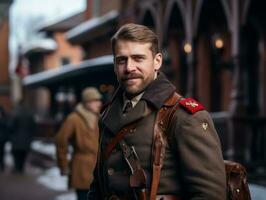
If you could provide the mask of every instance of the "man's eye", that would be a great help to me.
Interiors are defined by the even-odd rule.
[[[137,62],[140,62],[144,60],[144,58],[142,57],[136,57],[133,59]]]
[[[116,64],[122,64],[126,63],[126,59],[121,58],[117,58],[119,59],[116,59]]]

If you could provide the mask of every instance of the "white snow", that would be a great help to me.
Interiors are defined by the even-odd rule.
[[[55,200],[76,200],[77,199],[75,193],[65,193],[67,194],[63,194],[56,197]]]
[[[55,159],[56,157],[56,149],[55,145],[51,143],[52,144],[48,144],[41,141],[33,141],[31,144],[31,149],[37,152],[39,152],[45,155],[46,155],[50,156]]]
[[[53,167],[43,173],[43,175],[42,175],[37,178],[37,182],[45,186],[50,189],[58,191],[67,191],[68,189],[68,177],[66,176],[61,176],[60,173],[59,169],[57,167]]]

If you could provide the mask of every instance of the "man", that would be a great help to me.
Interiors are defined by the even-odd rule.
[[[30,146],[33,138],[36,126],[33,113],[29,107],[30,106],[26,105],[25,99],[21,99],[18,103],[18,104],[14,109],[13,115],[12,115],[10,124],[11,134],[10,139],[12,147],[12,154],[14,158],[14,162],[15,166],[14,171],[16,173],[24,173],[24,169],[27,157],[28,154],[30,150]]]
[[[7,116],[3,107],[0,104],[0,171],[4,171],[5,166],[4,165],[4,160],[5,148],[5,144],[7,141],[8,132],[7,129],[8,128],[7,124],[8,124],[7,120]]]
[[[185,99],[178,97],[179,104],[172,118],[167,134],[173,136],[172,141],[177,145],[173,146],[166,145],[165,155],[159,154],[159,158],[164,157],[164,163],[160,173],[153,173],[155,156],[153,151],[157,144],[154,145],[155,120],[159,112],[170,105],[170,100],[176,96],[175,88],[166,78],[160,70],[162,63],[162,55],[159,51],[157,37],[151,30],[144,26],[135,24],[126,24],[120,28],[111,40],[114,58],[115,72],[120,85],[111,102],[102,115],[100,123],[101,136],[97,167],[95,171],[95,180],[92,185],[89,195],[89,199],[150,199],[151,192],[156,194],[152,199],[162,199],[166,200],[183,199],[226,200],[226,182],[224,164],[219,140],[212,121],[209,115],[202,106],[192,99]],[[155,179],[159,179],[158,188],[152,188]],[[114,148],[110,148],[113,144],[116,144]]]
[[[93,170],[95,166],[97,156],[98,144],[99,133],[98,128],[98,118],[101,107],[101,95],[96,88],[90,87],[83,90],[82,95],[82,102],[78,104],[73,112],[69,114],[55,138],[55,142],[57,149],[57,154],[58,164],[62,175],[69,175],[69,187],[76,189],[77,200],[85,200],[91,183],[93,179]],[[68,147],[69,144],[71,144],[73,148],[72,158],[70,164],[69,164],[67,159]]]

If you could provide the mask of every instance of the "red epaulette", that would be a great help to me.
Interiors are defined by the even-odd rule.
[[[186,98],[184,99],[180,101],[179,100],[179,105],[186,109],[189,113],[193,114],[199,111],[204,110],[205,110],[205,107],[199,103],[195,100],[191,98]]]

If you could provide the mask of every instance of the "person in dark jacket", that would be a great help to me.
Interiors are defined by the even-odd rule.
[[[134,24],[126,24],[119,29],[111,40],[114,59],[114,70],[120,85],[112,100],[100,119],[100,140],[98,159],[95,176],[88,199],[92,200],[97,199],[131,199],[150,199],[151,190],[155,195],[152,199],[176,200],[180,199],[201,200],[226,200],[226,177],[220,142],[210,115],[201,104],[190,98],[184,98],[177,94],[174,87],[160,70],[162,63],[162,56],[158,47],[158,39],[154,32],[145,26]],[[166,110],[174,104],[170,101],[176,96],[180,102],[174,105],[178,106],[170,121],[170,128],[166,130],[175,146],[165,143],[165,153],[153,154],[154,146],[163,146],[159,143],[154,144],[154,133],[156,129],[155,120],[159,111]],[[160,160],[164,154],[163,166],[158,174],[158,165],[154,162],[155,157]],[[159,181],[158,187],[153,187],[155,179]]]
[[[21,173],[25,172],[24,171],[24,167],[27,156],[30,149],[30,146],[32,141],[35,128],[34,116],[29,107],[26,106],[23,100],[21,100],[15,108],[13,114],[11,118],[11,139],[12,149],[12,154],[14,158],[14,172]]]
[[[3,107],[0,106],[0,170],[4,170],[4,153],[5,143],[7,142],[8,136],[8,124],[7,126],[8,122],[6,112],[5,112]]]

